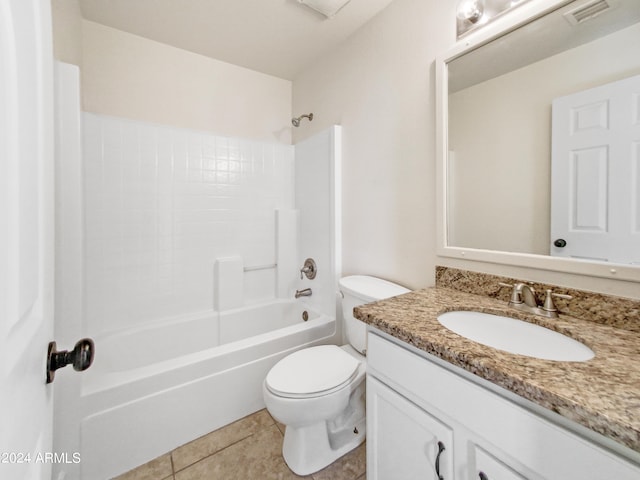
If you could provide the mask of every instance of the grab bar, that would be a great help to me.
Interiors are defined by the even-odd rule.
[[[277,264],[267,264],[267,265],[247,266],[243,268],[244,273],[245,272],[256,271],[260,270],[273,269],[277,267]]]

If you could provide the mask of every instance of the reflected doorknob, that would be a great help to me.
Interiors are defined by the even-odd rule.
[[[56,341],[50,342],[48,346],[47,363],[47,383],[51,383],[55,377],[55,370],[63,367],[69,364],[73,364],[74,371],[83,371],[90,367],[93,361],[95,348],[93,340],[89,338],[85,338],[78,341],[75,345],[74,349],[70,352],[66,350],[60,351],[56,351]]]
[[[554,245],[555,247],[562,248],[566,246],[567,244],[567,242],[563,239],[559,238],[554,241]]]

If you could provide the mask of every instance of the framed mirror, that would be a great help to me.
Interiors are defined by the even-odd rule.
[[[437,61],[438,171],[438,255],[635,281],[640,281],[640,67],[640,0],[542,0],[528,3],[472,34]],[[626,96],[614,98],[623,83]],[[582,143],[573,142],[579,132]]]

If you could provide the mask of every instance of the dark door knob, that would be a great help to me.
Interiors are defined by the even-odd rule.
[[[47,383],[51,383],[54,379],[56,370],[69,364],[73,365],[74,370],[79,371],[83,371],[90,367],[93,361],[95,348],[93,340],[89,338],[84,338],[77,342],[73,350],[70,352],[66,350],[62,351],[57,351],[56,342],[50,342],[48,347],[47,366]]]
[[[563,239],[556,239],[554,242],[554,246],[561,248],[565,247],[567,244],[567,242]]]

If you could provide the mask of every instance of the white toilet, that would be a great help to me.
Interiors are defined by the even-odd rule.
[[[343,296],[342,307],[348,346],[324,345],[303,349],[289,355],[280,361],[269,371],[263,384],[263,394],[266,407],[273,417],[286,426],[283,448],[283,456],[290,469],[298,475],[307,475],[325,467],[363,442],[365,438],[365,421],[366,325],[353,317],[353,307],[409,292],[405,287],[371,276],[349,276],[339,280],[340,290]]]

